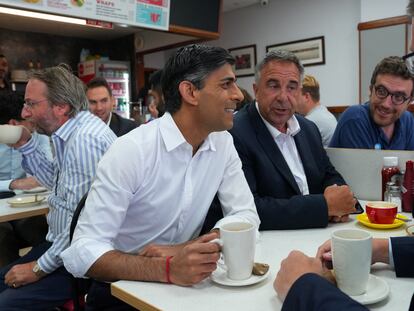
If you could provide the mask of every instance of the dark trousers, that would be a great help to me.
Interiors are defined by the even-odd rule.
[[[5,275],[14,265],[31,262],[37,260],[51,246],[51,242],[45,242],[33,248],[30,252],[16,261],[0,270],[0,311],[35,310],[49,310],[55,307],[63,305],[67,301],[71,299],[71,283],[72,277],[63,266],[38,281],[15,289],[11,288],[4,284]]]
[[[48,229],[47,221],[45,216],[36,216],[8,222],[0,223],[0,268],[5,266],[15,261],[20,258],[18,249],[30,246],[36,246],[44,242]]]
[[[111,295],[110,287],[110,283],[100,282],[93,280],[88,292],[86,303],[86,311],[125,311],[136,310],[136,309],[123,302],[115,297]]]

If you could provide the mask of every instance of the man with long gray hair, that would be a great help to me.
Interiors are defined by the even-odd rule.
[[[24,107],[22,111],[22,118],[32,122],[37,132],[50,136],[54,146],[55,158],[51,162],[39,146],[38,140],[25,127],[18,142],[12,146],[21,152],[23,157],[22,165],[26,172],[34,176],[44,185],[53,191],[48,198],[49,211],[47,218],[49,229],[45,243],[35,247],[27,254],[0,271],[0,310],[45,310],[64,304],[71,296],[70,274],[64,268],[60,254],[69,244],[69,229],[74,210],[82,197],[89,189],[96,172],[98,161],[116,138],[113,132],[98,118],[87,111],[88,104],[83,83],[64,66],[61,65],[34,72],[31,76],[26,87]]]

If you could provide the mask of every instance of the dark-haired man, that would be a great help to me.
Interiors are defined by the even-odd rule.
[[[369,102],[362,105],[356,105],[348,108],[341,117],[338,123],[329,147],[348,148],[374,149],[397,150],[414,150],[414,118],[406,109],[412,100],[414,89],[414,83],[413,76],[410,72],[404,60],[401,57],[393,56],[385,58],[379,62],[373,72],[370,84],[370,93]]]
[[[186,286],[198,283],[209,276],[215,270],[220,250],[217,244],[208,242],[218,237],[216,232],[210,233],[193,240],[199,234],[210,205],[216,193],[222,205],[224,217],[216,225],[237,221],[251,222],[257,228],[260,222],[231,137],[227,130],[233,126],[233,113],[237,103],[242,99],[232,67],[234,59],[225,49],[201,45],[191,45],[179,49],[167,62],[163,70],[162,86],[166,107],[166,114],[118,139],[102,160],[94,183],[87,199],[84,212],[79,219],[72,244],[63,254],[65,267],[76,276],[86,275],[95,279],[107,281],[120,279],[165,282]],[[111,298],[109,284],[94,282],[88,296],[88,304],[100,310],[118,303]]]
[[[161,117],[165,112],[165,105],[162,93],[161,76],[162,78],[162,70],[158,70],[150,76],[149,81],[150,88],[148,92],[148,109],[151,116],[150,121],[157,118]]]
[[[89,102],[89,110],[107,124],[111,129],[118,137],[123,135],[136,128],[139,124],[131,120],[122,117],[115,113],[111,113],[116,103],[110,87],[107,81],[103,78],[97,77],[88,82],[86,94]]]

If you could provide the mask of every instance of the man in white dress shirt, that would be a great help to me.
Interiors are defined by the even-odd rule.
[[[96,178],[77,226],[72,244],[62,255],[65,266],[75,276],[88,276],[96,280],[111,281],[122,279],[163,282],[186,286],[195,284],[210,276],[215,269],[220,250],[217,244],[208,242],[219,236],[215,231],[197,238],[210,205],[217,192],[225,217],[216,224],[218,228],[225,223],[237,221],[249,222],[258,227],[260,223],[252,196],[242,170],[240,161],[230,135],[226,130],[232,127],[234,110],[243,97],[235,82],[236,78],[231,66],[235,60],[222,48],[199,45],[190,45],[180,49],[170,58],[165,66],[162,79],[163,92],[167,111],[164,116],[134,130],[117,140],[100,162]],[[87,304],[92,309],[110,309],[123,304],[110,296],[109,284],[94,281],[88,295]]]

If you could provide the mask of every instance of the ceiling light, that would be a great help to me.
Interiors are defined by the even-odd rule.
[[[30,11],[26,11],[24,10],[1,7],[0,8],[0,13],[15,15],[27,17],[31,18],[35,18],[53,21],[82,25],[86,25],[86,20],[77,18],[67,17],[49,14]]]

